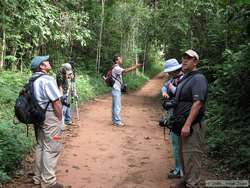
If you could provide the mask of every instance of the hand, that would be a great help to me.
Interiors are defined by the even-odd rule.
[[[169,94],[168,96],[167,92],[163,92],[165,93],[162,93],[162,96],[165,98],[169,98]]]
[[[136,64],[136,68],[142,67],[144,65],[142,64]]]
[[[190,135],[190,126],[184,125],[181,131],[181,136],[186,137]]]

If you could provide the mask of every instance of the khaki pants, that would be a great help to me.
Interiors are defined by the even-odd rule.
[[[204,139],[206,127],[206,123],[204,122],[200,122],[202,123],[197,123],[193,125],[192,124],[193,132],[190,136],[186,137],[182,137],[182,153],[184,165],[184,180],[186,184],[187,187],[196,188],[201,187],[201,165],[204,142]]]
[[[50,112],[46,111],[46,117],[45,121],[43,125],[36,129],[37,146],[36,149],[35,171],[35,175],[33,178],[35,184],[41,184],[42,187],[47,187],[51,186],[56,183],[56,178],[55,171],[59,154],[62,149],[63,135],[63,131],[61,130],[61,126],[62,122],[58,120],[59,119],[55,116],[54,112]]]

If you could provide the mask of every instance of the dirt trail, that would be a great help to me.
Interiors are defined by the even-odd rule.
[[[115,127],[111,125],[111,96],[107,95],[100,97],[81,106],[80,113],[81,123],[81,127],[72,126],[66,133],[65,146],[60,158],[57,170],[58,181],[68,187],[77,188],[168,188],[173,181],[166,179],[166,174],[173,165],[171,148],[168,140],[163,141],[163,131],[158,125],[159,118],[162,112],[159,100],[159,92],[164,80],[163,78],[157,77],[148,82],[146,85],[136,92],[130,93],[122,96],[122,117],[127,126],[123,127]],[[19,184],[19,187],[34,187],[30,184]]]
[[[58,180],[64,184],[76,188],[136,188],[167,188],[170,183],[166,178],[166,173],[172,165],[170,146],[168,141],[164,142],[162,129],[159,128],[158,124],[159,116],[161,112],[158,95],[161,87],[163,83],[163,79],[155,78],[138,91],[124,95],[122,101],[122,117],[127,126],[118,128],[111,125],[111,96],[105,96],[97,99],[82,106],[80,113],[82,122],[80,128],[75,130],[72,139],[67,139],[64,151],[60,158],[58,172]]]

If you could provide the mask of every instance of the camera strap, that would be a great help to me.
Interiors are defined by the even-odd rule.
[[[200,71],[195,71],[193,72],[186,74],[188,75],[182,76],[184,77],[180,80],[179,85],[182,81],[183,82],[181,86],[177,89],[179,89],[177,98],[176,99],[177,105],[180,102],[182,102],[180,99],[181,94],[182,90],[184,87],[195,75],[200,74],[201,74]],[[192,125],[196,123],[200,123],[200,122],[202,118],[203,117],[200,117],[199,113],[198,115],[192,124]],[[188,117],[189,113],[184,115],[185,119]],[[190,101],[182,101],[184,102],[194,102],[190,100]],[[201,125],[200,126],[201,128]]]
[[[177,99],[177,104],[180,100],[181,102],[180,98],[182,91],[182,90],[184,87],[195,75],[200,74],[202,74],[198,71],[194,71],[194,72],[189,73],[185,75],[179,80],[178,85],[180,85],[179,89],[178,87],[177,87],[179,91],[176,91],[176,95],[178,95],[176,99]],[[191,100],[190,102],[192,102]]]
[[[122,84],[122,83],[117,77],[119,76],[121,78],[120,75],[116,74],[116,76],[115,78],[112,74],[112,78],[116,80],[120,83],[121,86]],[[119,65],[115,64],[112,66],[112,70],[117,66]]]

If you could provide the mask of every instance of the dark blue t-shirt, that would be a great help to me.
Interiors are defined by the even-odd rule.
[[[177,107],[175,108],[174,113],[177,115],[183,115],[187,117],[190,111],[192,106],[195,101],[202,101],[204,104],[203,108],[200,111],[199,116],[203,116],[204,114],[205,108],[205,104],[207,97],[208,89],[208,85],[207,81],[205,77],[202,73],[198,71],[193,71],[195,72],[188,73],[184,75],[177,87],[176,96],[177,103]]]

